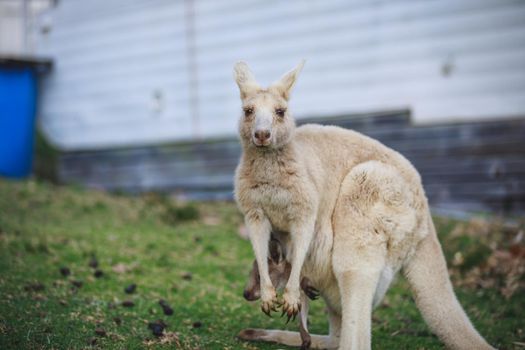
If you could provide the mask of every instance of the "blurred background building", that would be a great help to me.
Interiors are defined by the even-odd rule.
[[[432,207],[446,211],[492,211],[509,214],[525,213],[525,2],[521,0],[380,0],[300,0],[284,1],[252,0],[89,0],[5,0],[0,2],[0,55],[40,55],[53,58],[53,70],[40,84],[39,123],[45,137],[61,152],[57,171],[62,182],[83,184],[90,187],[136,192],[154,190],[173,191],[191,198],[231,198],[233,172],[241,152],[235,135],[241,105],[232,75],[233,64],[239,60],[247,61],[262,84],[268,84],[303,59],[308,59],[290,104],[298,123],[315,122],[353,128],[378,139],[407,156],[421,172]]]

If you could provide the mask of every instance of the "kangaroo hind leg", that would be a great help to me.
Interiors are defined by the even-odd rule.
[[[389,285],[394,273],[393,269],[389,267],[392,255],[403,250],[404,243],[410,235],[414,222],[414,213],[410,209],[410,192],[405,190],[406,184],[395,168],[377,161],[371,161],[355,166],[342,183],[333,217],[334,245],[332,258],[333,270],[338,282],[341,295],[342,317],[342,328],[340,349],[371,349],[371,314],[373,306],[381,300]]]
[[[339,349],[358,349],[362,350],[371,349],[371,316],[374,298],[385,263],[386,251],[386,241],[374,231],[374,220],[370,220],[360,211],[367,208],[356,208],[348,204],[343,196],[336,206],[333,219],[334,231],[334,246],[332,256],[333,271],[337,280],[340,292],[342,317],[340,341]]]

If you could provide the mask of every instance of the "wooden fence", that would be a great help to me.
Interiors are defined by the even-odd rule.
[[[432,206],[443,210],[463,212],[494,212],[507,215],[523,215],[525,211],[525,119],[421,126],[411,125],[408,111],[368,115],[302,120],[299,124],[315,122],[340,126],[353,129],[377,139],[406,156],[421,173],[427,195]],[[135,193],[147,191],[168,191],[178,193],[192,199],[232,199],[233,174],[240,155],[240,147],[237,138],[132,148],[75,152],[66,153],[61,156],[59,168],[60,179],[67,183],[76,183],[91,187]]]

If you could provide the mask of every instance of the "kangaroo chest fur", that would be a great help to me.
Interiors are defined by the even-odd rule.
[[[249,156],[242,160],[237,170],[236,183],[237,200],[241,209],[246,215],[248,211],[260,211],[270,222],[274,230],[289,232],[292,225],[307,216],[315,216],[314,198],[311,198],[311,185],[304,170],[299,165],[297,159],[289,154],[282,154],[278,152],[266,152],[251,160]]]

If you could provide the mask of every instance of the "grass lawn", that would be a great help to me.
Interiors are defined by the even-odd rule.
[[[253,257],[249,242],[240,238],[237,231],[242,220],[233,203],[199,203],[190,207],[153,194],[136,197],[120,196],[68,187],[58,187],[33,181],[11,182],[0,180],[0,349],[76,349],[89,348],[112,349],[172,348],[189,349],[284,349],[284,346],[238,341],[235,334],[246,327],[298,329],[296,324],[286,326],[280,317],[269,318],[260,312],[258,303],[247,303],[241,295]],[[513,242],[521,227],[507,227],[479,220],[466,223],[436,219],[460,302],[482,334],[494,345],[503,349],[525,348],[525,297],[524,290],[525,250],[523,242]],[[373,347],[377,349],[439,349],[443,347],[422,321],[403,279],[399,278],[387,295],[384,303],[373,313]],[[321,300],[312,303],[310,318],[312,333],[327,333],[327,323]],[[148,325],[159,319],[166,324],[163,336],[155,337]],[[162,298],[173,310],[173,315],[165,315],[159,303]],[[129,295],[124,289],[136,283],[136,290]],[[193,220],[196,208],[200,217]]]

